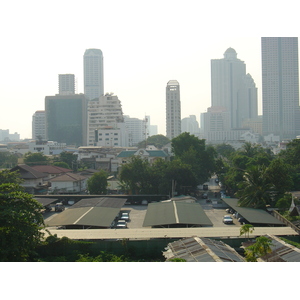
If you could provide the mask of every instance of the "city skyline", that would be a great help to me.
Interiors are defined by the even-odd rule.
[[[104,1],[101,16],[97,9],[91,11],[87,7],[95,1],[87,1],[85,6],[68,1],[54,2],[47,9],[47,14],[42,6],[36,5],[37,1],[17,2],[19,8],[16,12],[12,3],[4,3],[6,13],[0,22],[4,31],[2,38],[4,47],[1,48],[2,67],[1,78],[0,129],[20,133],[22,139],[31,137],[31,127],[32,117],[36,110],[44,110],[44,100],[46,96],[53,96],[58,93],[57,80],[59,74],[74,74],[76,79],[76,93],[83,93],[83,56],[86,49],[93,48],[102,49],[104,62],[104,93],[113,92],[121,101],[124,114],[134,118],[142,119],[148,114],[151,118],[151,124],[158,125],[158,133],[166,135],[165,96],[165,87],[168,81],[176,80],[180,83],[181,101],[181,119],[195,114],[199,123],[199,116],[211,106],[210,60],[222,58],[225,51],[230,47],[236,50],[238,57],[246,63],[247,73],[250,73],[258,89],[258,113],[262,114],[261,43],[261,36],[298,36],[298,33],[286,28],[296,28],[297,18],[291,10],[284,26],[276,22],[276,13],[284,13],[285,8],[277,7],[273,8],[274,16],[262,20],[264,8],[255,6],[248,8],[247,15],[255,14],[256,23],[246,22],[244,14],[235,14],[227,2],[212,1],[203,8],[200,15],[196,7],[197,1],[187,1],[183,4],[172,1],[154,2],[150,7],[136,1],[121,2],[117,1],[113,3]],[[74,20],[67,35],[64,29]],[[273,29],[265,31],[266,22]],[[224,26],[235,30],[223,30]],[[234,26],[242,22],[243,26]],[[208,11],[215,13],[209,16]],[[218,12],[214,9],[218,4]]]

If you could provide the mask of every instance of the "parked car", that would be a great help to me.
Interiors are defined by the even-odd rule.
[[[123,228],[127,228],[127,222],[124,220],[119,220],[116,225],[116,228],[120,229]]]
[[[129,215],[129,213],[125,212],[121,212],[120,220],[130,221],[128,220],[130,220]]]
[[[63,203],[56,203],[55,206],[55,212],[58,212],[66,210],[65,209],[65,205],[64,207]]]
[[[202,198],[205,199],[209,198],[208,197],[207,193],[203,193],[205,194],[202,194]]]
[[[233,220],[231,216],[229,215],[225,215],[223,218],[223,223],[226,224],[233,224]]]

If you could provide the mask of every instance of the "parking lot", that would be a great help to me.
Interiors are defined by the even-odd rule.
[[[127,227],[130,228],[142,228],[147,209],[147,205],[125,205],[121,210],[121,212],[128,212],[130,217],[130,221],[127,223]]]
[[[213,228],[214,227],[240,226],[240,224],[237,219],[236,219],[223,208],[213,208],[213,205],[210,203],[208,203],[204,200],[200,200],[196,202],[198,202],[202,207],[206,214],[213,224]],[[121,212],[128,212],[131,220],[127,223],[127,227],[132,229],[137,228],[142,228],[147,209],[147,205],[125,205],[121,210]],[[223,215],[231,215],[233,220],[234,224],[223,224]]]

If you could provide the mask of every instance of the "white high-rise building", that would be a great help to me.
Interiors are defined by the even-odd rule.
[[[139,142],[144,141],[149,137],[149,129],[150,117],[146,116],[145,119],[132,118],[128,116],[124,116],[124,120],[130,136],[130,146],[136,146]]]
[[[299,121],[299,81],[298,58],[298,37],[261,37],[262,65],[262,92],[263,114],[263,135],[273,134],[283,139],[294,139],[299,133],[300,126]]]
[[[211,107],[223,107],[228,111],[230,118],[230,128],[233,129],[242,128],[243,120],[251,118],[257,118],[257,89],[253,80],[250,74],[246,74],[246,66],[244,62],[237,58],[237,53],[233,48],[229,48],[225,51],[223,59],[211,59]]]
[[[199,135],[199,124],[197,120],[195,115],[189,115],[191,116],[182,119],[181,122],[181,131],[183,132],[187,132],[194,135]]]
[[[39,110],[35,112],[32,117],[32,139],[41,139],[45,141],[46,139],[46,126],[45,111],[43,110]]]
[[[112,146],[128,146],[128,141],[124,119],[122,109],[121,102],[116,95],[110,94],[106,94],[88,102],[88,134],[87,145],[90,146],[98,145],[104,146],[108,144]],[[123,132],[118,132],[121,130]]]
[[[59,94],[62,95],[74,95],[75,93],[75,75],[73,74],[59,74]]]
[[[84,54],[84,94],[88,100],[92,100],[101,96],[104,95],[104,89],[103,66],[103,55],[101,49],[87,49]]]
[[[176,137],[181,134],[181,113],[180,90],[180,86],[177,80],[171,80],[167,83],[166,90],[166,135],[170,140]]]

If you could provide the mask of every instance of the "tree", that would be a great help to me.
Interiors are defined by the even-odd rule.
[[[146,142],[144,141],[140,141],[142,142],[138,143],[138,148],[145,148],[147,143],[148,146],[149,145],[154,145],[156,148],[161,149],[163,149],[161,148],[170,142],[170,141],[167,137],[161,134],[157,134],[159,135],[155,135],[148,137]]]
[[[249,238],[250,232],[251,234],[254,230],[254,229],[253,225],[249,224],[245,224],[241,226],[240,229],[240,235],[241,237],[244,233],[246,238],[247,235],[249,240]]]
[[[11,168],[17,165],[18,159],[16,155],[8,152],[0,152],[0,168]]]
[[[1,171],[0,172],[0,185],[3,184],[9,183],[13,184],[17,184],[18,185],[22,183],[24,179],[20,178],[19,173],[18,171],[3,170]]]
[[[215,164],[216,152],[214,148],[210,146],[205,146],[205,140],[197,138],[197,137],[186,132],[184,132],[172,140],[172,151],[174,154],[176,159],[182,160],[182,163],[189,165],[196,176],[199,183],[204,183],[214,172],[216,168]]]
[[[30,166],[39,165],[47,165],[49,162],[48,158],[42,153],[38,152],[39,153],[33,153],[29,152],[24,155],[24,163]]]
[[[88,179],[87,183],[88,189],[90,194],[96,194],[100,195],[102,194],[106,194],[107,190],[107,179],[108,175],[104,170],[100,170],[100,171],[95,173]]]
[[[125,183],[128,187],[131,193],[136,194],[146,193],[151,193],[151,185],[149,181],[150,175],[150,165],[148,161],[141,158],[137,156],[133,156],[128,163],[124,164],[121,169],[119,177],[122,185]]]
[[[40,244],[43,234],[41,231],[44,225],[43,217],[41,213],[42,205],[34,199],[33,199],[31,195],[23,192],[21,187],[17,184],[11,183],[1,184],[0,188],[0,260],[8,262],[27,261],[33,259],[35,252],[35,248]]]
[[[272,241],[270,238],[263,236],[261,236],[256,238],[256,242],[253,244],[247,247],[246,247],[245,251],[246,255],[246,261],[252,261],[250,262],[257,261],[257,258],[262,257],[272,252],[271,245],[272,245]]]
[[[255,165],[248,169],[244,174],[244,180],[239,185],[239,189],[236,195],[239,199],[239,205],[249,207],[266,209],[267,205],[271,204],[271,193],[273,189],[273,185],[267,180],[266,172],[266,168],[264,165],[258,166]]]

